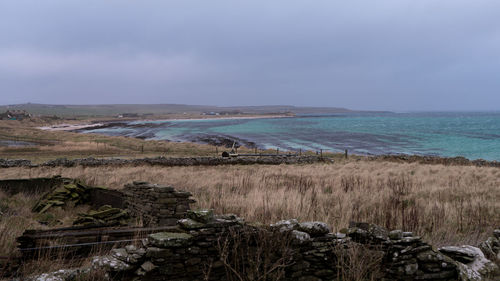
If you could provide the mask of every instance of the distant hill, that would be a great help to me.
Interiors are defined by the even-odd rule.
[[[365,111],[356,111],[344,108],[328,107],[303,107],[283,105],[255,106],[237,106],[225,107],[197,105],[171,104],[115,104],[93,105],[56,105],[27,103],[27,104],[6,105],[0,106],[0,113],[9,110],[25,110],[30,113],[38,115],[77,116],[111,116],[125,113],[148,114],[162,115],[167,114],[200,114],[204,112],[226,112],[248,114],[272,114],[283,113],[306,114],[327,114],[344,113],[367,112]]]

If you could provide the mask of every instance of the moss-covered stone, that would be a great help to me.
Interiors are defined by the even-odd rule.
[[[211,209],[208,209],[204,210],[191,210],[187,211],[187,217],[198,222],[207,223],[213,220],[214,216],[213,210]]]
[[[205,227],[205,224],[202,223],[194,220],[192,219],[182,219],[178,221],[179,224],[182,228],[190,230],[195,229],[200,229]]]
[[[165,232],[150,234],[148,237],[149,242],[154,246],[162,248],[177,247],[181,247],[191,245],[193,236],[189,234],[185,233]]]

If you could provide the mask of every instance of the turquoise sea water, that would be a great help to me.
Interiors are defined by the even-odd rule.
[[[396,113],[374,114],[344,114],[324,116],[305,116],[290,118],[248,119],[194,120],[131,122],[131,125],[153,123],[153,127],[117,127],[98,129],[90,132],[114,135],[145,136],[154,139],[164,139],[174,141],[192,141],[201,136],[214,135],[237,138],[253,142],[263,148],[279,148],[283,150],[317,150],[321,149],[340,152],[347,148],[351,153],[362,154],[412,154],[445,156],[449,157],[460,156],[472,159],[500,160],[500,112],[458,113]]]

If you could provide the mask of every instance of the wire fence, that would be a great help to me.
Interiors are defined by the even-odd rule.
[[[100,152],[104,152],[115,149],[122,150],[125,152],[130,152],[136,154],[156,154],[160,156],[177,155],[194,155],[217,156],[222,156],[222,152],[231,152],[232,148],[224,146],[216,146],[200,148],[192,148],[184,147],[184,148],[168,145],[168,142],[163,143],[155,142],[127,143],[127,141],[111,141],[107,139],[95,139],[93,140],[86,140],[87,143],[95,143],[95,151]],[[334,153],[332,151],[321,149],[315,151],[298,149],[294,150],[286,150],[278,148],[272,149],[250,148],[237,148],[232,153],[241,156],[298,156],[315,154],[322,157],[325,154]],[[62,145],[68,142],[79,142],[77,141],[65,140],[49,138],[44,138],[24,136],[15,136],[0,133],[0,140],[4,140],[18,142],[25,142],[36,145]],[[89,151],[89,156],[93,155],[94,151]],[[347,158],[347,149],[344,154]]]

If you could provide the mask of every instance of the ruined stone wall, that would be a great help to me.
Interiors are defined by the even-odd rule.
[[[187,218],[179,220],[176,228],[171,231],[152,234],[144,240],[142,246],[130,246],[112,250],[108,256],[93,258],[94,267],[105,268],[111,275],[121,279],[152,280],[239,280],[238,275],[244,275],[244,280],[256,280],[267,273],[265,280],[304,280],[337,280],[341,278],[338,266],[343,266],[338,257],[339,249],[351,247],[355,243],[380,254],[381,279],[390,280],[458,280],[459,273],[455,262],[409,232],[395,231],[389,232],[383,228],[369,224],[354,224],[344,233],[330,233],[328,225],[318,222],[299,223],[295,220],[281,221],[268,227],[258,227],[247,225],[239,218],[233,215],[214,216],[211,211],[206,211],[188,211]],[[266,243],[262,242],[262,233],[266,233]],[[282,242],[273,244],[270,240]],[[247,239],[253,235],[254,239]]]
[[[191,193],[182,191],[178,191],[171,187],[152,184],[145,182],[133,182],[135,183],[125,185],[125,187],[122,191],[123,197],[123,206],[129,213],[133,217],[141,221],[144,226],[162,226],[175,225],[178,220],[184,218],[187,212],[190,208],[190,204],[196,202],[192,199],[190,199]]]
[[[124,209],[125,207],[123,192],[118,190],[102,189],[96,188],[89,191],[90,195],[89,202],[93,209],[97,209],[104,205],[108,205],[114,208]]]
[[[55,187],[62,186],[64,179],[60,177],[53,177],[51,178],[46,178],[24,179],[0,180],[0,190],[8,195],[12,195],[17,193],[36,194],[43,193],[48,191]]]
[[[136,244],[114,249],[107,256],[93,257],[92,268],[106,271],[113,280],[294,280],[306,281],[327,280],[345,280],[348,273],[370,266],[370,270],[377,271],[376,280],[485,280],[475,278],[498,273],[498,266],[487,258],[500,258],[500,230],[481,245],[481,249],[470,246],[441,248],[437,250],[412,233],[399,230],[389,231],[382,227],[367,223],[352,223],[340,233],[333,233],[327,224],[320,222],[299,222],[293,219],[278,222],[269,226],[248,224],[235,215],[214,215],[212,210],[190,210],[189,204],[194,202],[189,192],[177,191],[172,187],[140,182],[126,185],[122,192],[123,205],[134,217],[142,219],[144,224],[158,226],[173,225],[168,230],[149,234],[147,238]],[[359,249],[357,263],[353,261],[350,249]]]

